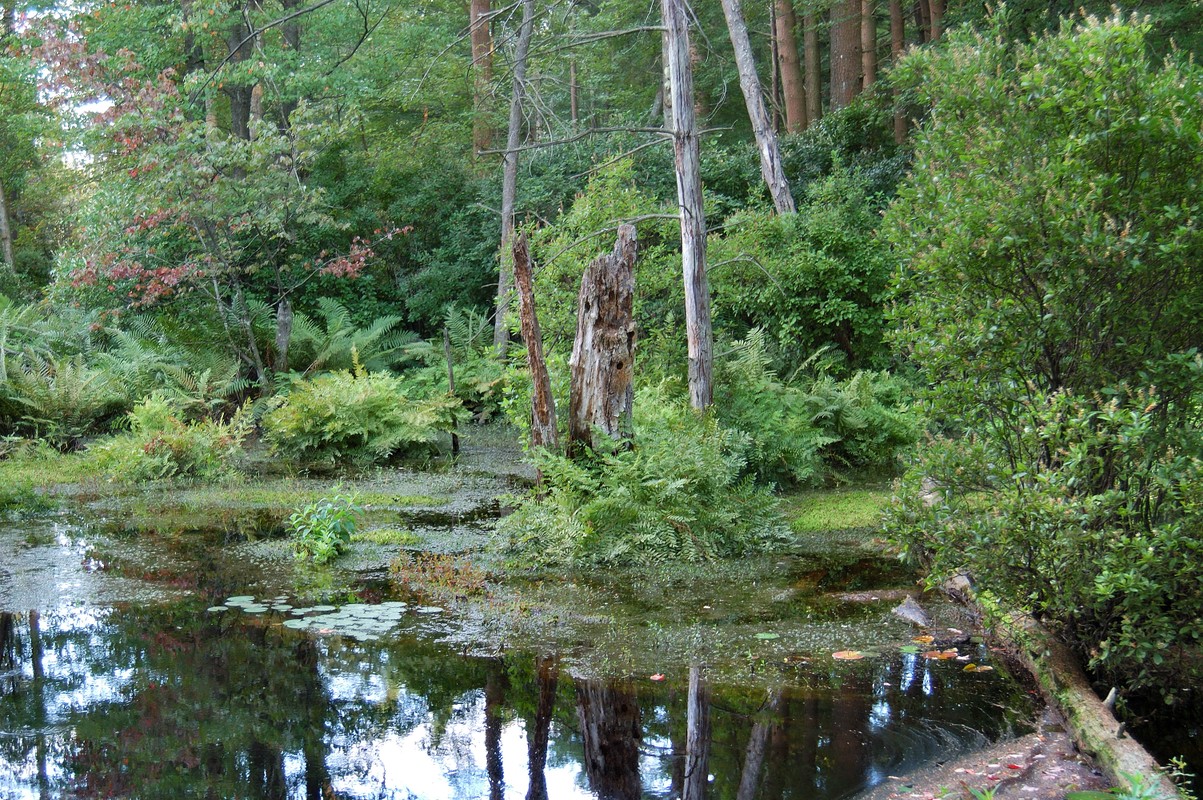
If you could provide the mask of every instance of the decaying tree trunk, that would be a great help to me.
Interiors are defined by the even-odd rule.
[[[523,16],[516,45],[506,150],[503,156],[503,169],[500,264],[494,328],[494,344],[499,356],[503,356],[509,336],[506,320],[510,299],[510,271],[506,262],[509,258],[515,224],[514,220],[517,185],[518,153],[522,124],[522,107],[524,103],[527,62],[534,21],[534,0],[523,0]]]
[[[571,378],[569,435],[571,456],[584,447],[595,449],[602,443],[594,440],[596,432],[618,442],[632,437],[633,367],[635,331],[633,315],[634,265],[637,247],[635,226],[629,224],[619,225],[617,242],[612,253],[595,259],[583,274],[578,302],[577,333],[570,362]]]
[[[559,449],[555,408],[551,384],[544,357],[541,332],[536,312],[528,241],[524,232],[515,239],[513,251],[515,282],[518,293],[521,330],[527,349],[529,366],[533,383],[532,402],[531,446],[544,448],[555,454]]]
[[[732,45],[734,50],[741,87],[759,153],[762,176],[768,188],[778,214],[790,214],[797,212],[785,172],[779,144],[762,97],[760,82],[754,61],[749,37],[739,0],[721,0]]]
[[[713,403],[713,339],[708,282],[706,272],[706,231],[700,175],[699,141],[694,110],[694,92],[687,16],[683,0],[662,0],[662,13],[667,40],[667,60],[670,82],[672,127],[682,240],[682,261],[685,298],[685,313],[688,354],[688,377],[691,403],[695,409],[705,409]]]

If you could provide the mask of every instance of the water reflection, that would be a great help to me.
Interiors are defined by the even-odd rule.
[[[932,663],[910,654],[837,665],[767,687],[711,685],[699,665],[660,684],[643,678],[587,679],[566,674],[550,654],[514,654],[498,659],[465,658],[416,637],[369,643],[311,636],[252,619],[217,618],[191,602],[110,609],[71,606],[47,613],[0,613],[0,797],[271,798],[641,798],[813,798],[845,796],[933,757],[982,743],[1003,733],[1008,723],[999,706],[1022,706],[1017,689],[1000,676],[965,676],[954,663]]]

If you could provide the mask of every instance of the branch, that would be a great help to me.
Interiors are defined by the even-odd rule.
[[[661,128],[604,127],[602,128],[591,128],[568,138],[535,143],[527,145],[523,145],[513,149],[492,149],[478,151],[477,155],[507,154],[511,152],[519,152],[573,143],[596,133],[645,133],[668,137],[671,133]]]

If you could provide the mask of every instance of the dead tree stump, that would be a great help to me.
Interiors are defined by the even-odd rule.
[[[629,224],[619,225],[617,242],[612,253],[595,259],[584,272],[579,295],[577,331],[570,363],[571,376],[569,435],[569,456],[577,456],[583,446],[597,450],[599,446],[628,441],[632,438],[633,370],[635,331],[633,316],[634,264],[637,252],[635,227]],[[594,441],[599,434],[609,438],[609,442]]]
[[[516,238],[513,247],[515,282],[518,289],[521,331],[528,351],[528,361],[533,385],[532,404],[531,446],[545,448],[554,454],[559,450],[555,407],[550,380],[543,353],[542,338],[535,307],[529,247],[526,234],[522,233]]]

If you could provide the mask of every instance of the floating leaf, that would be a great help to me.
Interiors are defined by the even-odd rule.
[[[978,666],[974,671],[979,673],[984,672],[991,672],[994,668],[985,664],[984,666]]]
[[[214,613],[219,612],[223,612],[229,610],[227,606],[214,606],[208,608],[207,611]]]
[[[917,644],[928,645],[932,644],[935,640],[933,636],[929,635],[923,635],[912,638],[912,641]]]
[[[953,649],[943,650],[933,650],[922,653],[924,657],[929,659],[946,660],[956,659],[958,652],[954,647]]]
[[[832,654],[832,657],[837,660],[851,661],[852,660],[859,660],[864,658],[865,654],[856,650],[844,650],[842,651],[838,651]]]
[[[899,648],[899,652],[907,654],[915,654],[919,652],[918,646],[914,645],[906,645]]]
[[[977,665],[973,663],[967,663],[963,668],[963,672],[976,672],[978,669]]]
[[[755,638],[763,640],[772,640],[780,638],[780,634],[769,632],[761,632],[755,634]]]

